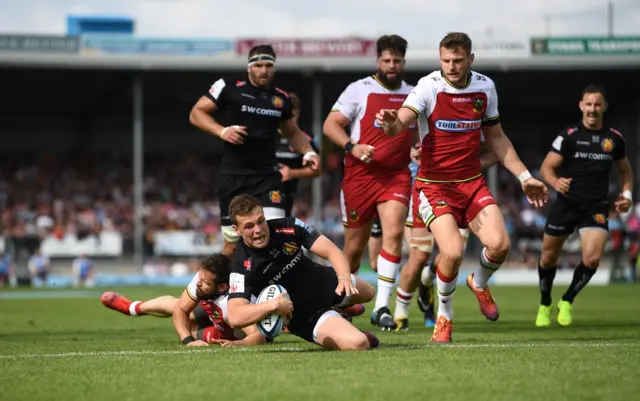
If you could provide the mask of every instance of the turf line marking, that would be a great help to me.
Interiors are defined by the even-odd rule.
[[[401,350],[423,349],[430,348],[447,348],[462,349],[485,348],[505,349],[524,348],[611,348],[640,347],[640,343],[501,343],[464,343],[460,344],[454,343],[455,344],[433,345],[429,344],[415,345],[381,345],[378,349]],[[204,349],[153,351],[135,351],[131,350],[117,351],[69,352],[65,353],[43,354],[26,354],[0,355],[0,359],[35,359],[58,358],[95,357],[117,357],[140,356],[159,356],[182,355],[204,353],[211,353],[223,351],[223,348],[202,348]],[[233,348],[229,351],[240,352],[296,352],[312,351],[316,350],[312,348],[292,347],[258,347],[256,348]]]

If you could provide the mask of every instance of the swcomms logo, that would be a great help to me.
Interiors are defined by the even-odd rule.
[[[574,159],[585,159],[599,161],[609,161],[613,160],[612,156],[608,154],[593,153],[583,152],[575,152],[574,157]]]
[[[278,110],[272,110],[261,108],[244,105],[242,105],[241,110],[243,112],[247,113],[267,116],[276,117],[281,117],[282,113],[282,111]]]
[[[482,122],[481,120],[437,120],[435,123],[435,128],[441,131],[450,132],[465,132],[480,129]]]
[[[281,280],[284,275],[290,270],[294,268],[300,261],[302,259],[303,253],[301,250],[285,267],[274,276],[274,278],[269,281],[269,284],[274,284]]]

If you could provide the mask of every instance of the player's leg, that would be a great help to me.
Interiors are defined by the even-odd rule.
[[[362,315],[365,311],[364,303],[370,302],[375,297],[375,289],[368,283],[356,275],[351,274],[352,283],[358,291],[358,294],[353,294],[344,298],[342,302],[334,308],[337,311],[346,319],[350,321],[352,317]]]
[[[394,316],[394,320],[398,325],[396,331],[404,331],[408,330],[409,309],[411,301],[419,283],[422,270],[429,258],[433,249],[433,237],[425,227],[414,227],[411,229],[412,235],[410,239],[410,249],[409,258],[406,265],[400,270],[400,278],[397,290],[396,305]]]
[[[475,272],[468,276],[466,281],[468,287],[476,296],[482,313],[488,320],[495,321],[499,318],[498,308],[487,283],[491,277],[502,265],[507,259],[511,245],[504,218],[483,177],[459,185],[459,189],[468,195],[470,201],[465,213],[464,223],[468,223],[469,228],[477,236],[484,247],[481,251],[479,265]]]
[[[576,296],[588,283],[596,272],[603,254],[608,239],[607,220],[604,213],[590,214],[584,223],[580,224],[579,231],[581,237],[582,253],[582,262],[575,268],[572,280],[567,290],[558,305],[558,323],[563,326],[569,326],[572,322],[572,305]]]
[[[542,243],[542,249],[540,258],[538,262],[539,285],[540,293],[540,303],[535,322],[536,327],[547,327],[551,325],[552,299],[551,295],[554,280],[556,275],[559,258],[561,254],[562,248],[567,238],[575,229],[574,213],[571,206],[561,199],[557,199],[551,206],[545,225]]]
[[[380,217],[376,216],[372,223],[371,234],[368,244],[368,250],[370,265],[373,271],[377,272],[377,264],[379,255],[382,248],[382,229],[379,218]]]
[[[373,324],[377,324],[382,330],[395,330],[398,326],[393,320],[389,307],[389,301],[392,294],[396,279],[401,266],[402,256],[402,242],[407,211],[407,205],[396,201],[390,200],[379,203],[377,207],[381,222],[383,234],[382,241],[382,247],[378,260],[378,270],[377,291],[375,304],[371,319]]]
[[[313,340],[325,349],[346,351],[347,350],[365,350],[378,345],[377,338],[369,333],[363,332],[341,317],[337,312],[330,310],[321,315],[316,324],[313,330]]]
[[[131,301],[127,298],[115,292],[104,292],[101,297],[101,301],[104,306],[108,308],[119,312],[126,315],[135,316],[142,316],[147,315],[164,318],[172,316],[173,310],[179,299],[169,295],[162,296],[145,301]]]

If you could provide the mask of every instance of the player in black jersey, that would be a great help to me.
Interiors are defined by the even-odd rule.
[[[296,152],[291,146],[289,139],[281,135],[277,140],[276,145],[276,155],[280,168],[280,173],[282,177],[281,192],[283,196],[283,201],[286,218],[292,216],[292,209],[298,186],[299,179],[320,177],[321,173],[321,169],[314,169],[309,166],[304,165],[301,154]],[[297,123],[300,115],[300,98],[294,93],[289,93],[292,106],[292,113]],[[311,136],[307,135],[314,151],[318,152],[318,148],[315,145]]]
[[[541,255],[538,268],[540,280],[541,302],[536,320],[536,327],[550,326],[550,314],[552,310],[551,290],[561,249],[567,237],[577,228],[581,237],[582,261],[576,268],[571,284],[558,304],[558,323],[564,327],[572,323],[572,304],[579,291],[586,286],[598,267],[608,236],[608,216],[610,208],[608,198],[609,176],[614,165],[619,173],[623,191],[613,205],[619,213],[627,212],[632,205],[633,173],[625,149],[625,141],[618,131],[603,124],[603,116],[608,106],[603,87],[591,84],[583,90],[579,106],[582,112],[582,121],[562,131],[555,139],[541,167],[541,175],[544,181],[555,189],[558,194],[547,217]]]
[[[190,116],[191,123],[206,133],[218,136],[225,141],[220,170],[218,194],[221,210],[222,229],[224,237],[224,254],[232,255],[235,248],[235,242],[239,239],[233,231],[228,213],[229,203],[234,196],[245,193],[254,195],[263,202],[267,218],[284,217],[283,199],[280,189],[282,179],[276,157],[275,140],[279,132],[291,140],[291,146],[303,156],[303,163],[312,169],[317,170],[320,164],[319,157],[310,144],[307,136],[300,130],[292,113],[292,107],[289,94],[273,85],[276,57],[272,47],[268,45],[260,45],[249,50],[248,75],[245,80],[233,81],[217,80],[211,87],[206,95],[200,98],[192,109]],[[225,127],[212,118],[210,114],[217,110],[222,111],[231,125]]]
[[[259,200],[249,195],[240,195],[232,200],[229,213],[234,223],[233,227],[242,238],[232,262],[228,308],[230,325],[237,328],[257,323],[270,313],[278,312],[288,320],[287,326],[290,333],[328,349],[366,349],[377,344],[377,340],[372,334],[361,332],[334,309],[370,301],[374,296],[374,290],[372,286],[350,273],[350,265],[343,252],[328,239],[300,220],[294,217],[266,220]],[[272,284],[282,285],[291,299],[281,296],[264,303],[250,304],[251,296],[258,296],[263,289]],[[303,248],[329,261],[333,267],[317,264],[305,255]]]

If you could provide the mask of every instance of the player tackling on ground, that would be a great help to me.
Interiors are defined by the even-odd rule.
[[[437,320],[431,342],[451,342],[453,316],[452,299],[455,292],[458,270],[463,257],[464,240],[458,229],[468,227],[477,236],[483,245],[478,269],[467,277],[467,285],[476,296],[482,313],[489,320],[498,320],[498,309],[487,285],[488,280],[507,258],[510,248],[510,242],[503,217],[481,173],[479,154],[481,133],[489,149],[503,166],[519,179],[529,202],[538,207],[546,202],[548,193],[544,184],[533,178],[518,156],[500,125],[495,85],[487,76],[469,70],[475,56],[471,53],[472,43],[465,33],[449,33],[440,43],[440,60],[442,69],[423,77],[399,110],[383,109],[376,115],[386,134],[392,137],[402,132],[406,126],[418,119],[421,143],[420,167],[415,187],[420,201],[418,207],[421,217],[434,236],[440,255],[437,273],[437,284],[439,304]]]
[[[403,81],[402,74],[404,69],[407,41],[400,36],[392,35],[379,38],[377,42],[377,73],[350,84],[340,96],[324,124],[324,132],[334,143],[345,149],[345,162],[341,197],[343,220],[345,227],[345,243],[344,252],[354,273],[358,270],[362,256],[371,232],[372,221],[376,213],[380,218],[382,229],[382,248],[377,261],[378,285],[375,305],[372,315],[372,323],[376,324],[383,330],[395,330],[397,326],[388,307],[397,274],[401,265],[403,230],[410,200],[411,176],[409,168],[411,146],[415,140],[415,130],[403,127],[401,134],[393,138],[386,137],[376,122],[376,113],[381,109],[398,109],[413,87]],[[351,137],[344,129],[351,125]]]
[[[541,168],[541,175],[544,181],[558,192],[557,199],[553,203],[546,222],[541,257],[538,268],[540,280],[541,300],[535,326],[545,327],[550,325],[550,315],[552,310],[551,291],[556,272],[558,259],[565,240],[577,228],[581,238],[582,260],[575,270],[571,284],[559,302],[557,320],[560,325],[567,326],[572,323],[572,304],[576,295],[584,288],[595,273],[603,253],[608,237],[608,216],[610,208],[608,197],[611,169],[617,168],[622,186],[622,191],[615,203],[616,211],[626,214],[632,205],[633,171],[626,154],[625,141],[619,131],[604,125],[603,120],[607,105],[604,89],[596,85],[589,85],[583,91],[579,106],[582,113],[582,121],[562,131],[554,140]]]

